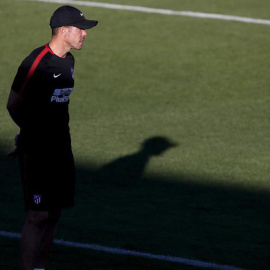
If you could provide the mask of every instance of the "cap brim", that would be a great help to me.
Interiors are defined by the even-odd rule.
[[[77,27],[81,29],[89,29],[95,27],[98,23],[98,21],[90,20],[85,20],[78,22],[71,25]]]

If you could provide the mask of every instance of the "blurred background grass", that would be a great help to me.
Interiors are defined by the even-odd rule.
[[[269,26],[186,17],[170,16],[78,6],[88,18],[99,20],[99,26],[90,31],[82,51],[73,52],[76,58],[75,79],[75,90],[71,97],[70,111],[73,146],[78,174],[77,208],[67,212],[60,223],[58,235],[68,240],[94,242],[98,244],[133,248],[150,252],[214,261],[252,269],[268,269],[266,251],[269,246],[269,170],[269,79]],[[1,112],[0,116],[1,152],[1,210],[2,216],[1,229],[9,231],[20,231],[23,221],[21,192],[16,171],[17,165],[5,159],[4,154],[13,144],[13,137],[18,131],[6,112],[5,105],[13,78],[20,63],[33,49],[49,41],[50,37],[49,19],[52,13],[59,5],[26,1],[11,1],[3,0],[0,4],[1,52],[0,79],[2,83],[0,94]],[[102,166],[123,157],[132,156],[137,153],[142,142],[157,135],[167,137],[179,145],[146,162],[143,171],[145,181],[131,184],[127,187],[102,181],[96,174],[97,170],[108,170]],[[269,19],[269,1],[182,1],[177,0],[159,1],[125,0],[112,3],[136,5],[169,9],[208,12],[265,19]],[[98,265],[95,269],[114,269],[109,258],[107,266]],[[160,265],[160,269],[176,269],[175,267]],[[144,261],[136,267],[147,269]],[[149,217],[148,223],[143,223],[145,217]],[[75,266],[77,255],[73,250]],[[123,165],[116,163],[122,171]],[[1,239],[1,243],[11,242]],[[166,221],[162,226],[160,219]],[[13,244],[9,254],[13,253]],[[85,265],[91,262],[86,259]]]

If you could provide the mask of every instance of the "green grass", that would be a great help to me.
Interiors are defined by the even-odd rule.
[[[56,236],[71,241],[92,243],[153,253],[189,258],[252,269],[268,270],[269,224],[269,116],[269,66],[267,60],[270,56],[269,38],[269,26],[184,17],[159,15],[85,7],[80,7],[86,16],[100,21],[98,27],[90,31],[82,51],[74,53],[76,59],[75,80],[75,90],[71,97],[70,111],[73,146],[77,169],[77,195],[76,208],[64,212]],[[23,1],[4,1],[0,3],[1,52],[0,78],[2,85],[0,96],[0,130],[1,140],[0,147],[1,215],[0,230],[20,232],[24,219],[20,182],[17,163],[6,159],[5,153],[13,144],[12,138],[18,131],[5,110],[6,101],[14,75],[22,59],[33,49],[50,40],[49,17],[58,5]],[[192,269],[186,266],[83,250],[54,246],[48,269],[113,269]],[[205,1],[155,0],[141,1],[125,0],[112,3],[138,5],[169,9],[208,12],[268,19],[268,1]],[[152,156],[147,162],[139,150],[141,142],[158,135],[168,138],[179,145],[158,156]],[[1,253],[1,268],[18,269],[18,240],[0,238],[5,251]],[[144,178],[134,182],[134,175],[139,172]]]
[[[257,0],[256,2],[252,0],[236,0],[238,1],[230,0],[225,1],[219,0],[203,0],[205,1],[197,0],[165,0],[167,1],[159,0],[116,0],[112,1],[106,0],[99,1],[100,2],[124,5],[141,6],[153,8],[163,9],[167,9],[181,11],[187,11],[202,12],[211,13],[226,14],[238,16],[257,18],[266,19],[270,18],[268,11],[270,7],[270,3],[265,0]]]

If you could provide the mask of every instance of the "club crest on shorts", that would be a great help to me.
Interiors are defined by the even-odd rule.
[[[36,205],[39,205],[41,202],[41,195],[40,194],[37,194],[33,195],[33,200]]]

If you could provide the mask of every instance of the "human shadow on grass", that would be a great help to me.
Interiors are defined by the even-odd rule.
[[[119,186],[128,186],[134,184],[138,181],[142,180],[143,175],[147,165],[151,158],[161,155],[171,148],[178,146],[176,143],[169,140],[168,138],[160,136],[156,136],[146,140],[142,143],[141,148],[137,152],[117,159],[103,166],[94,172],[91,180],[104,186],[110,186],[114,185]]]
[[[117,159],[96,169],[96,164],[89,164],[83,167],[77,164],[77,187],[76,204],[74,208],[63,212],[58,228],[56,237],[69,241],[93,243],[111,247],[115,247],[157,254],[161,254],[212,262],[240,267],[247,269],[256,269],[265,270],[269,269],[269,209],[270,205],[269,191],[265,190],[256,191],[230,185],[225,186],[214,184],[223,182],[219,179],[210,176],[181,174],[172,176],[168,172],[165,176],[153,173],[144,175],[145,168],[152,158],[166,158],[166,152],[173,146],[169,140],[169,145],[155,142],[162,141],[151,138],[145,141],[137,152]],[[0,179],[1,188],[0,192],[2,208],[1,213],[1,230],[19,232],[24,220],[22,198],[17,162],[7,159],[2,147],[0,153],[1,164]],[[86,255],[80,263],[82,269],[92,266],[96,269],[129,269],[131,258],[120,256],[109,257],[106,253],[95,254],[97,261],[91,256],[89,260]],[[165,264],[137,258],[132,261],[132,269],[158,269],[187,269],[183,265]],[[60,260],[63,265],[63,269],[78,269],[75,263],[73,268],[69,265],[64,265],[65,260],[70,264],[79,260],[76,252],[70,252],[70,258],[65,258],[65,254],[52,254],[52,259],[56,261]],[[181,145],[169,151],[181,151]]]

